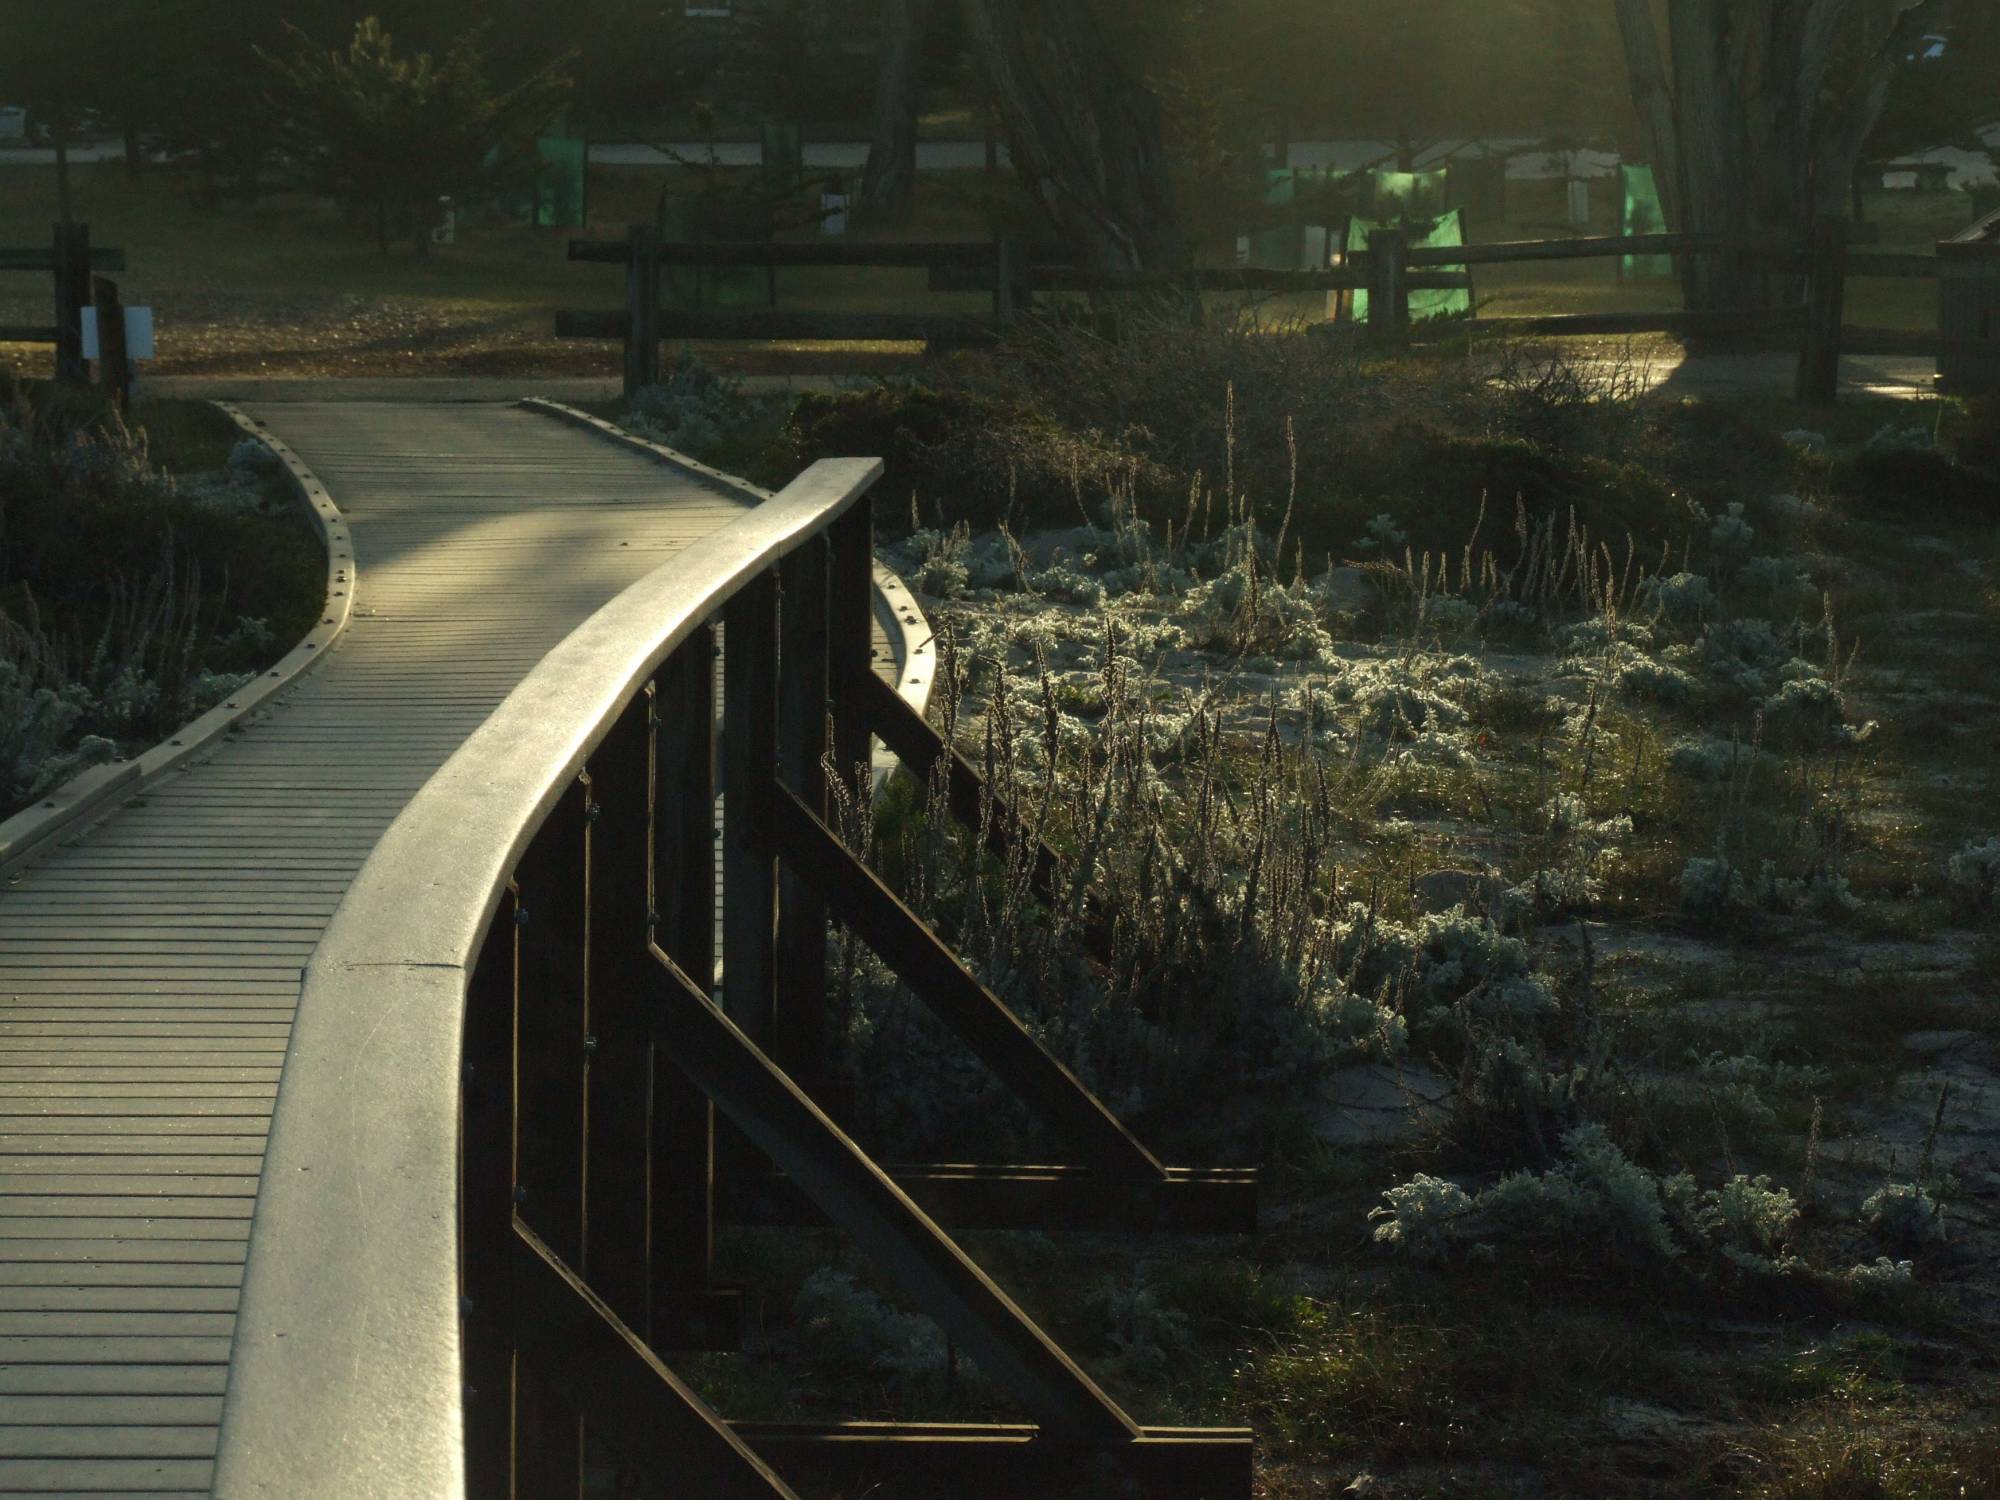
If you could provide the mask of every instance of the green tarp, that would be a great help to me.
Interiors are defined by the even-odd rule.
[[[588,222],[588,141],[580,136],[554,135],[539,138],[536,144],[537,158],[536,177],[532,205],[532,223],[539,228],[585,228]]]
[[[767,189],[775,195],[782,196],[800,191],[804,181],[803,147],[800,127],[795,124],[765,120],[761,127],[761,163]]]
[[[1410,219],[1401,221],[1401,227],[1407,231],[1411,249],[1464,246],[1463,218],[1457,209],[1433,219]],[[1467,316],[1472,311],[1470,290],[1422,290],[1409,293],[1411,322],[1451,315]],[[1390,225],[1385,222],[1356,218],[1349,223],[1347,249],[1350,254],[1367,250],[1371,234]],[[1356,322],[1367,322],[1369,298],[1365,290],[1353,293],[1353,317]],[[1463,265],[1437,269],[1464,270]]]
[[[1647,165],[1622,164],[1620,168],[1621,188],[1621,235],[1658,235],[1668,231],[1653,169]],[[1621,275],[1628,279],[1644,277],[1672,277],[1675,271],[1671,256],[1627,256],[1621,258]]]

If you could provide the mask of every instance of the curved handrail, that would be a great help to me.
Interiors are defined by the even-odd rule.
[[[360,1497],[462,1496],[465,1486],[457,1199],[461,1057],[467,982],[512,873],[540,826],[644,682],[730,597],[845,513],[883,474],[879,460],[823,460],[772,499],[686,549],[613,600],[553,650],[419,792],[372,851],[311,957],[283,1076],[258,1198],[217,1458],[217,1496]]]

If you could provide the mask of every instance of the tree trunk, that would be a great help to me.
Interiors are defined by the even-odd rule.
[[[883,0],[883,43],[875,106],[874,130],[860,192],[860,208],[869,215],[895,219],[906,215],[914,192],[917,155],[917,127],[921,93],[920,71],[929,0]]]
[[[1178,268],[1186,259],[1157,97],[1126,72],[1085,0],[961,0],[968,39],[1006,133],[1017,173],[1065,238],[1077,245],[1092,264],[1111,272]]]
[[[1929,22],[1940,0],[1666,0],[1671,80],[1650,0],[1615,0],[1636,105],[1646,128],[1669,228],[1677,232],[1739,236],[1778,232],[1804,241],[1816,217],[1846,211],[1857,164],[1884,105],[1907,36]],[[1750,308],[1797,299],[1797,279],[1761,271],[1742,253],[1683,256],[1682,275],[1687,305],[1695,309]]]
[[[69,126],[66,117],[58,110],[53,123],[53,139],[57,181],[58,215],[60,222],[67,224],[73,222],[73,201],[69,155]]]

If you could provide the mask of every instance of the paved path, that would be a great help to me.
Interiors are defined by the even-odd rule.
[[[272,405],[260,413],[324,480],[351,524],[359,572],[354,624],[324,663],[223,748],[32,868],[0,894],[0,1494],[207,1494],[260,1157],[306,958],[362,859],[410,796],[543,654],[615,592],[739,512],[742,497],[540,416],[501,407],[341,404]]]

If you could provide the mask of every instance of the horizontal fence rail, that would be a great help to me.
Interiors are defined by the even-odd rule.
[[[911,765],[975,778],[969,824],[992,848],[1020,848],[1026,826],[871,668],[874,460],[831,460],[626,591],[552,652],[409,805],[371,855],[310,959],[256,1213],[217,1462],[219,1497],[528,1496],[581,1500],[607,1465],[622,1491],[789,1497],[796,1474],[937,1493],[1160,1495],[1248,1500],[1249,1433],[1140,1426],[963,1251],[944,1224],[1242,1232],[1255,1229],[1255,1172],[1166,1167],[1054,1057],[832,828],[827,776],[863,776],[875,735]],[[1027,1424],[730,1424],[671,1369],[672,1352],[735,1347],[743,1321],[741,1293],[713,1279],[717,1216],[737,1209],[748,1222],[833,1224],[904,1289],[1028,1418]],[[828,922],[848,927],[1041,1121],[1068,1159],[1051,1164],[877,1164],[824,1110]],[[1058,880],[1056,855],[1038,845],[1024,852]]]
[[[993,243],[806,244],[734,241],[663,243],[650,228],[634,227],[626,241],[575,241],[569,248],[572,261],[625,265],[629,279],[624,312],[565,311],[557,315],[558,336],[625,341],[627,394],[658,378],[658,347],[662,339],[897,341],[951,347],[992,344],[1040,293],[1197,295],[1212,292],[1369,294],[1368,341],[1392,349],[1415,339],[1451,339],[1475,332],[1528,336],[1669,334],[1690,337],[1764,336],[1798,340],[1797,396],[1819,404],[1835,399],[1841,353],[1935,354],[1957,336],[1943,323],[1937,335],[1844,327],[1845,283],[1856,277],[1938,281],[1947,276],[1941,256],[1854,250],[1857,231],[1842,220],[1822,220],[1805,241],[1784,232],[1743,235],[1664,233],[1415,248],[1396,226],[1375,231],[1367,250],[1332,256],[1324,269],[1200,268],[1122,275],[1085,265],[1073,247]],[[1412,292],[1473,289],[1478,268],[1629,256],[1724,256],[1802,289],[1802,301],[1774,306],[1693,311],[1599,312],[1441,319],[1413,327],[1409,311]],[[660,307],[663,268],[826,267],[924,269],[930,292],[991,294],[991,318],[908,312],[726,311]]]

